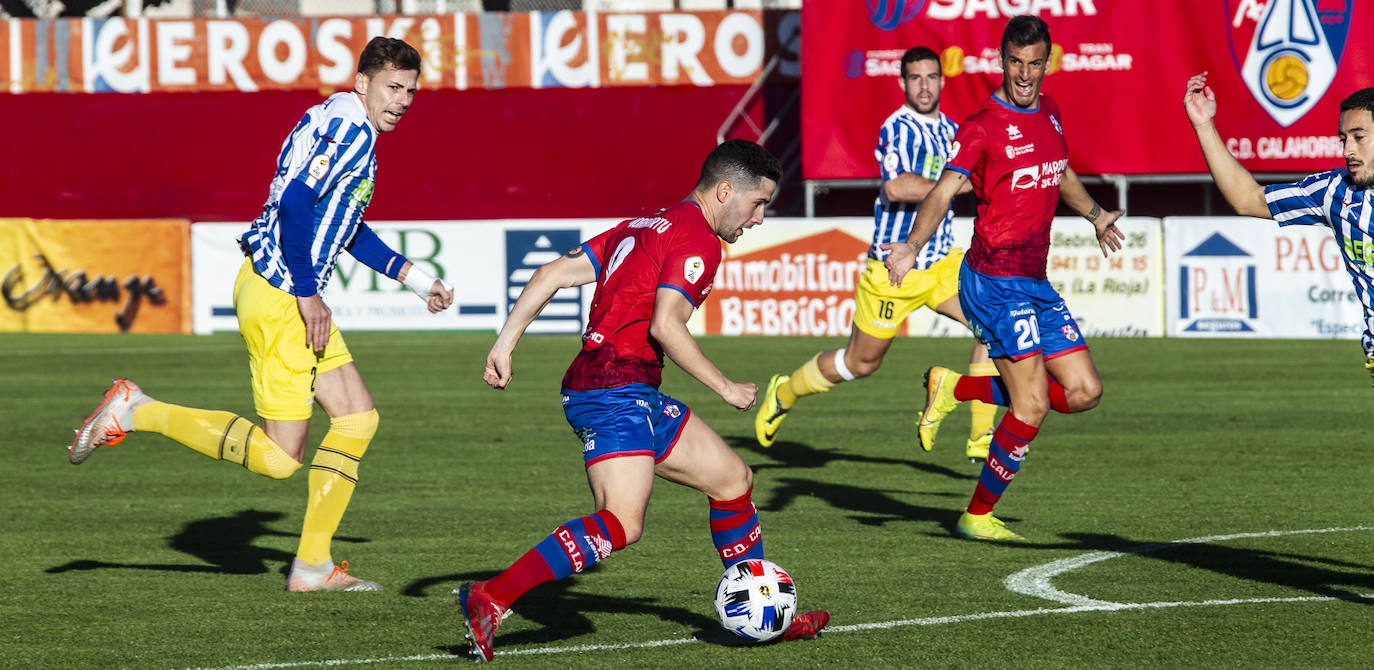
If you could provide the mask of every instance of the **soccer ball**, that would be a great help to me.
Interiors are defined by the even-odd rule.
[[[739,637],[752,642],[765,642],[779,637],[790,625],[797,608],[797,597],[794,583],[786,571],[770,561],[757,559],[739,561],[727,568],[718,583],[715,596],[715,611],[722,626]]]

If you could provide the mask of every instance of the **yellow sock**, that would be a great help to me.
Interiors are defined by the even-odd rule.
[[[975,400],[970,402],[971,413],[970,440],[982,439],[993,428],[997,407],[998,406]],[[969,376],[998,376],[997,368],[992,362],[986,363],[972,363],[969,367]]]
[[[271,440],[265,433],[250,421],[231,412],[190,408],[155,401],[135,409],[133,417],[134,430],[159,433],[211,458],[240,464],[252,472],[277,479],[287,478],[299,468],[300,464]]]
[[[814,394],[826,392],[836,385],[829,381],[820,371],[818,361],[821,354],[817,354],[792,373],[788,382],[779,387],[778,398],[780,406],[784,409],[790,409],[799,398]]]
[[[331,418],[330,428],[316,452],[309,471],[309,497],[297,557],[308,564],[317,565],[332,562],[330,547],[331,541],[350,500],[358,478],[358,464],[376,431],[379,421],[378,412],[374,409],[366,412]]]

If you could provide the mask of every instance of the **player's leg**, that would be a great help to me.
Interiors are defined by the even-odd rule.
[[[800,398],[828,391],[838,384],[868,376],[876,371],[905,317],[920,304],[915,296],[918,272],[910,272],[902,288],[890,287],[885,268],[880,261],[869,260],[856,285],[855,300],[856,308],[849,342],[846,347],[817,354],[789,375],[774,375],[762,397],[755,418],[756,439],[761,446],[771,446],[783,420]]]
[[[996,428],[971,501],[956,524],[956,534],[971,539],[1003,541],[1024,539],[1005,527],[1004,523],[992,515],[992,510],[1018,472],[1025,453],[1049,410],[1048,385],[1043,358],[1037,354],[1014,361],[1009,358],[994,359],[1011,399],[1011,406]]]
[[[934,311],[958,322],[968,328],[969,323],[960,306],[957,294],[959,273],[962,262],[962,250],[954,249],[949,255],[931,268],[931,273],[936,277],[937,285],[931,296]],[[966,457],[976,461],[984,461],[991,440],[997,405],[970,398],[970,411],[971,417],[969,437],[966,443]],[[998,373],[988,354],[986,345],[976,340],[971,350],[968,377],[985,377],[994,376]]]
[[[95,412],[86,421],[69,450],[69,459],[76,465],[85,460],[96,447],[120,443],[129,431],[159,433],[211,458],[236,463],[253,472],[276,479],[288,478],[299,468],[308,426],[311,379],[293,373],[280,352],[288,349],[277,333],[286,333],[291,317],[300,322],[293,297],[267,284],[246,262],[235,283],[235,302],[241,328],[250,356],[250,372],[254,380],[254,396],[260,415],[281,420],[285,425],[269,431],[232,412],[191,408],[158,401],[148,396],[129,379],[117,380]],[[273,389],[272,399],[279,411],[263,414],[263,389]],[[304,348],[304,325],[297,325],[297,338]],[[309,363],[295,362],[309,370]]]
[[[756,508],[752,502],[753,472],[704,421],[694,415],[689,415],[670,451],[656,464],[655,473],[667,480],[702,491],[708,498],[711,537],[722,563],[726,568],[741,560],[765,558]],[[828,623],[830,614],[822,609],[797,613],[782,637],[783,641],[814,638]]]
[[[331,551],[332,539],[350,502],[359,478],[359,465],[379,425],[379,416],[373,405],[373,400],[336,328],[332,328],[330,340],[319,360],[320,371],[315,378],[315,400],[330,417],[329,429],[316,450],[309,471],[307,505],[299,544],[288,578],[288,591],[338,590],[349,591],[379,591],[383,588],[376,583],[348,575],[346,562],[336,568]],[[271,428],[279,428],[279,422],[264,421]],[[297,422],[289,429],[302,429],[304,422]]]

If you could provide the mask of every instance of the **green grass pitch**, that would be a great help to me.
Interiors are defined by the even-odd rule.
[[[833,628],[819,640],[751,648],[734,645],[714,622],[710,598],[721,568],[709,540],[706,503],[698,493],[659,482],[642,541],[580,576],[538,588],[519,601],[496,639],[499,666],[577,668],[1369,667],[1374,661],[1374,517],[1369,425],[1374,394],[1356,342],[1098,339],[1092,350],[1106,388],[1101,406],[1080,416],[1051,415],[997,513],[1030,541],[999,546],[958,540],[949,532],[979,473],[962,455],[968,412],[951,414],[932,453],[917,448],[912,420],[922,400],[921,373],[929,364],[966,365],[967,341],[900,339],[875,376],[802,401],[769,450],[752,442],[752,413],[738,413],[670,364],[662,389],[689,404],[752,465],[767,554],[796,578],[802,607],[829,609]],[[253,415],[242,341],[234,334],[200,337],[0,335],[0,464],[0,668],[148,668],[469,667],[462,627],[448,592],[464,580],[488,577],[564,521],[591,511],[579,450],[559,408],[558,382],[578,343],[574,337],[530,336],[520,345],[512,388],[494,393],[479,380],[491,335],[355,333],[347,337],[383,419],[334,547],[356,574],[385,584],[385,593],[287,594],[282,571],[294,550],[305,503],[306,471],[279,483],[206,459],[160,436],[139,434],[73,468],[63,448],[114,377],[129,376],[160,400]],[[703,337],[701,346],[729,376],[762,384],[839,339]],[[327,424],[318,412],[312,442]]]

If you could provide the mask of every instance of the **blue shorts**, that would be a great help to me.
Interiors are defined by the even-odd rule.
[[[635,383],[610,388],[579,392],[563,390],[562,401],[566,419],[583,444],[584,467],[604,459],[625,456],[652,456],[656,464],[669,455],[690,415],[690,410],[686,405],[660,392],[647,384]]]
[[[1017,360],[1036,355],[1049,359],[1087,348],[1086,341],[1062,299],[1047,280],[1018,277],[1000,277],[983,274],[974,270],[965,262],[960,270],[958,294],[960,305],[975,337],[988,346],[990,357]]]

